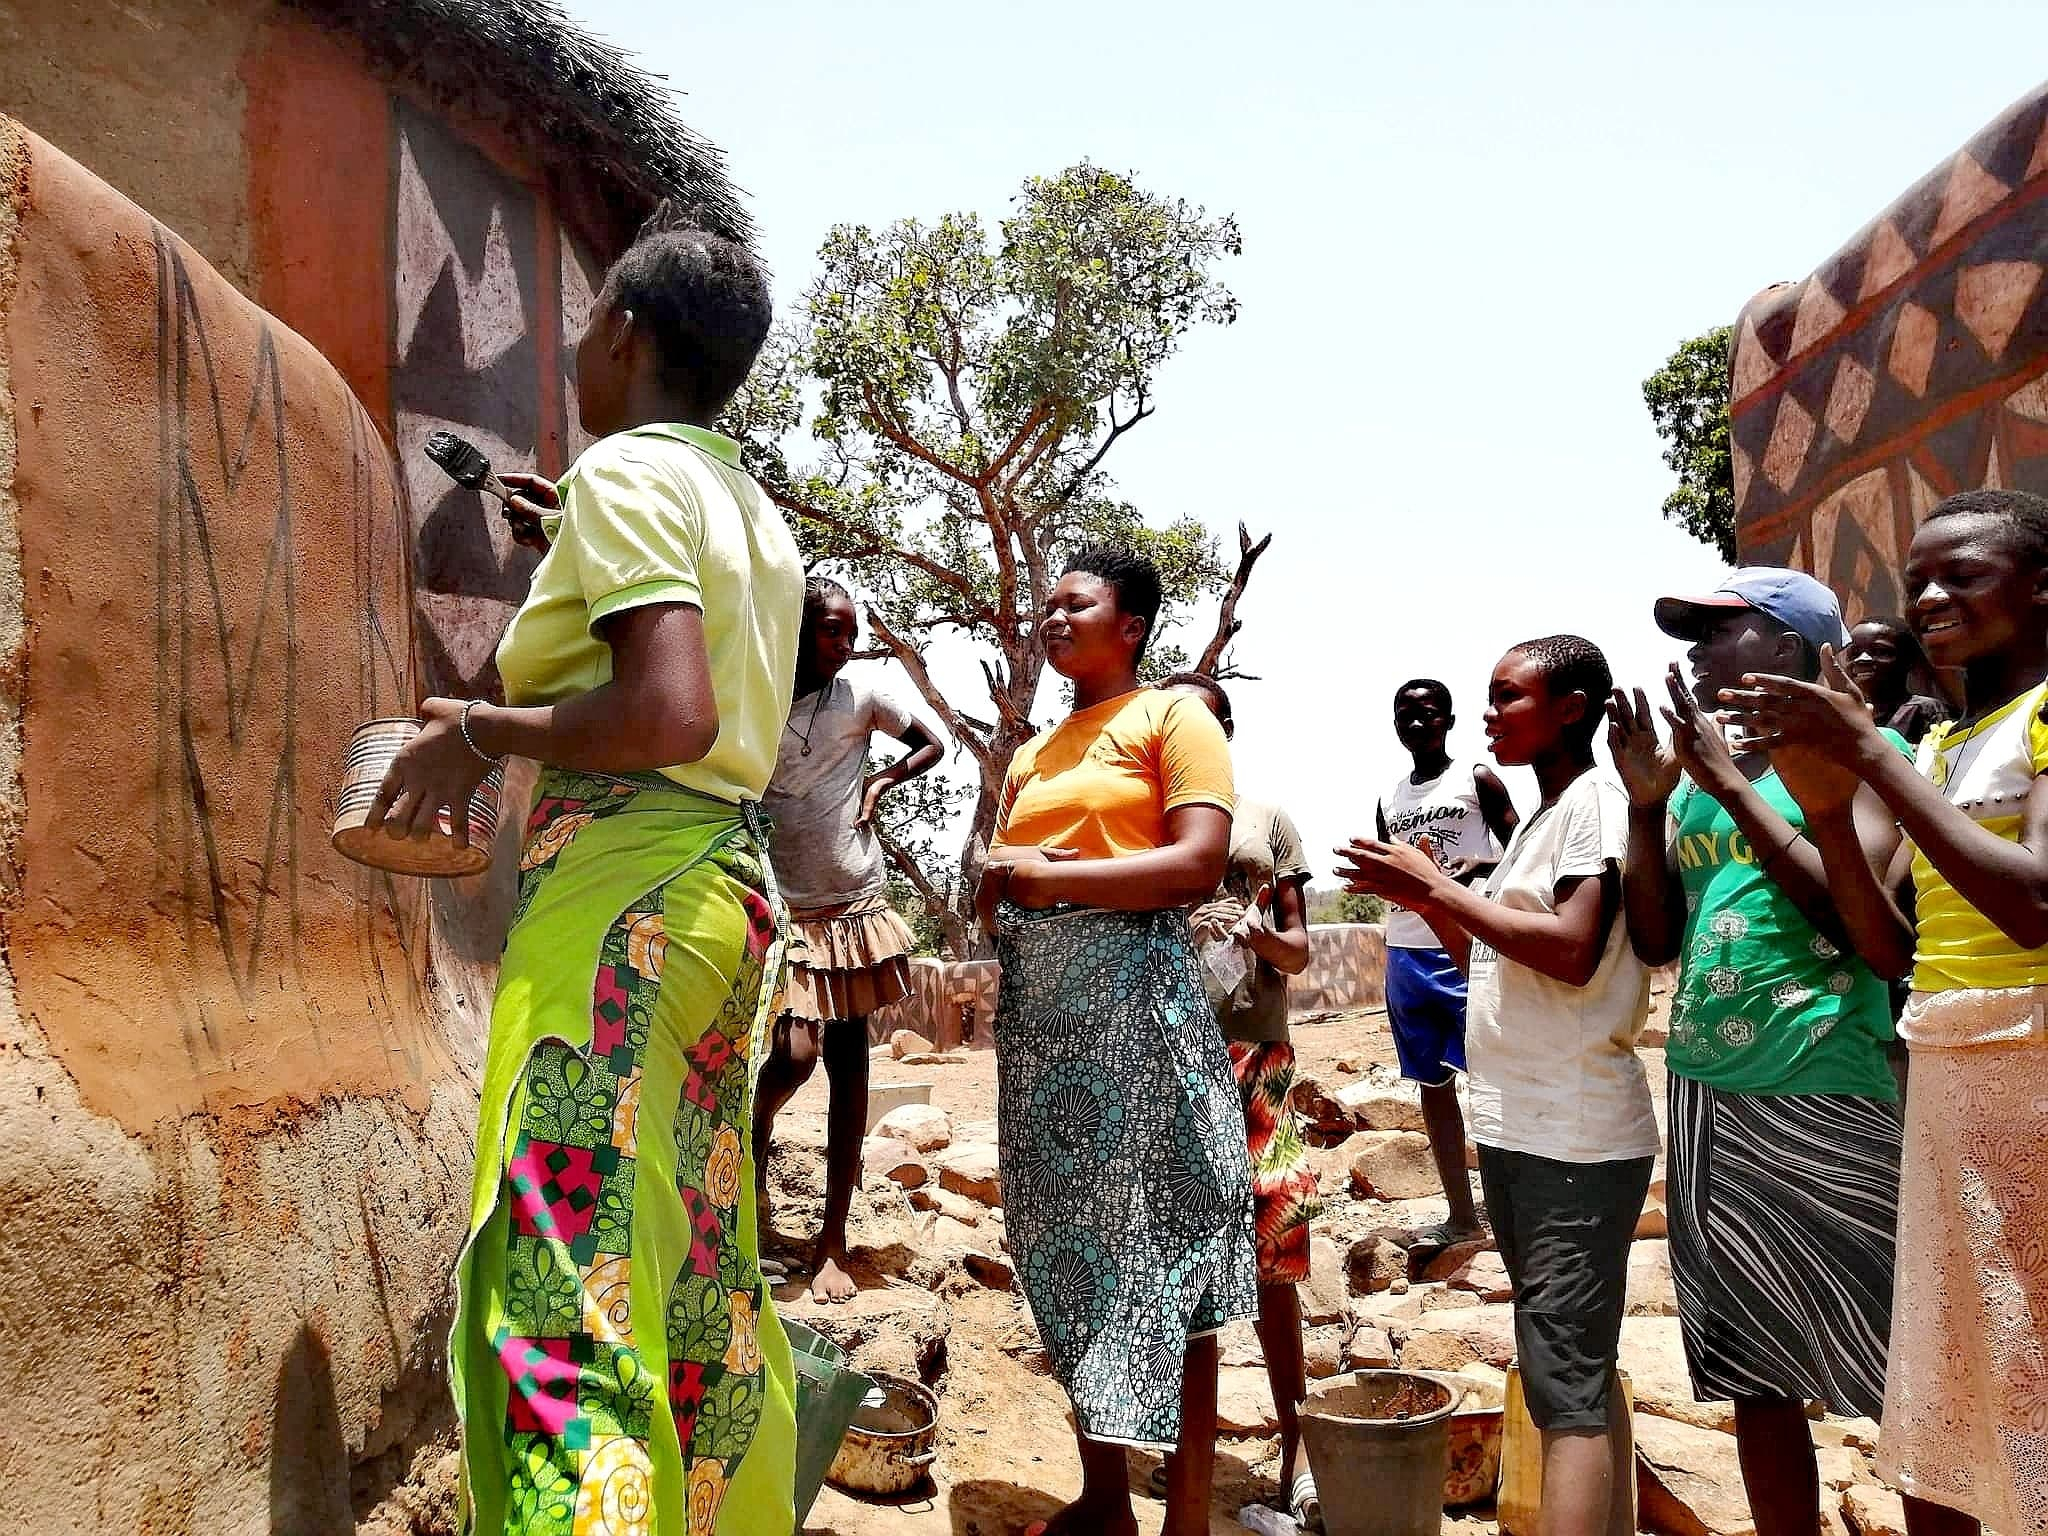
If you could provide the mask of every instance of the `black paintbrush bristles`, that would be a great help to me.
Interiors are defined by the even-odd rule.
[[[459,484],[469,490],[480,490],[491,473],[491,464],[478,448],[463,438],[444,430],[438,430],[429,435],[424,444],[424,453]]]

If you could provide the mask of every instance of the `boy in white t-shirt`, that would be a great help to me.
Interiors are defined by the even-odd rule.
[[[1520,825],[1483,893],[1459,885],[1425,849],[1361,839],[1338,851],[1346,883],[1422,913],[1468,973],[1467,1060],[1486,1207],[1514,1290],[1517,1353],[1530,1411],[1543,1436],[1544,1536],[1626,1536],[1628,1504],[1615,1490],[1632,1469],[1617,1464],[1619,1397],[1612,1389],[1624,1303],[1628,1251],[1659,1145],[1647,1082],[1634,1048],[1648,1010],[1649,979],[1619,916],[1628,827],[1627,796],[1610,774],[1595,770],[1592,745],[1613,682],[1601,651],[1581,637],[1559,634],[1509,650],[1493,671],[1484,728],[1497,762],[1534,769],[1542,802]]]

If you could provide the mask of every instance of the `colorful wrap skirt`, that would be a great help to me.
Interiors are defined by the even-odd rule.
[[[748,1129],[756,1046],[764,1037],[784,948],[778,901],[751,815],[661,781],[618,779],[544,772],[521,863],[518,904],[503,958],[484,1073],[470,1233],[459,1261],[450,1364],[461,1434],[467,1530],[486,1536],[787,1536],[793,1524],[795,1370],[759,1270]]]
[[[1252,1189],[1258,1279],[1262,1285],[1300,1284],[1309,1277],[1311,1227],[1323,1211],[1318,1179],[1300,1134],[1291,1098],[1297,1056],[1291,1042],[1227,1042],[1227,1047],[1246,1120]]]
[[[1006,903],[998,911],[997,949],[1002,968],[997,1014],[999,1156],[1010,1249],[1055,1376],[1070,1393],[1080,1433],[1100,1441],[1168,1449],[1178,1440],[1184,1357],[1189,1340],[1258,1311],[1246,1128],[1232,1065],[1201,982],[1184,912],[1027,911]]]

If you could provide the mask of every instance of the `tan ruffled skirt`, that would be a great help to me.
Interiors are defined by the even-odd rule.
[[[2002,1536],[2048,1534],[2048,1133],[2048,1030],[2043,1030],[2048,987],[1913,994],[1899,1028],[1911,1049],[1891,1353],[1879,1457],[1879,1474],[1907,1493],[1968,1513]]]
[[[786,1002],[787,1011],[801,1018],[818,1021],[862,1018],[904,998],[909,992],[909,957],[915,941],[912,933],[881,891],[851,902],[827,906],[790,909],[792,932]]]

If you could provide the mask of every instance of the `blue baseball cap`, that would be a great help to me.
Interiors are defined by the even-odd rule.
[[[1672,596],[1658,599],[1653,612],[1660,630],[1678,639],[1696,641],[1709,625],[1732,610],[1747,608],[1758,611],[1805,640],[1817,652],[1823,644],[1842,649],[1847,639],[1837,597],[1828,587],[1805,572],[1775,567],[1736,568],[1713,594],[1693,597]]]

